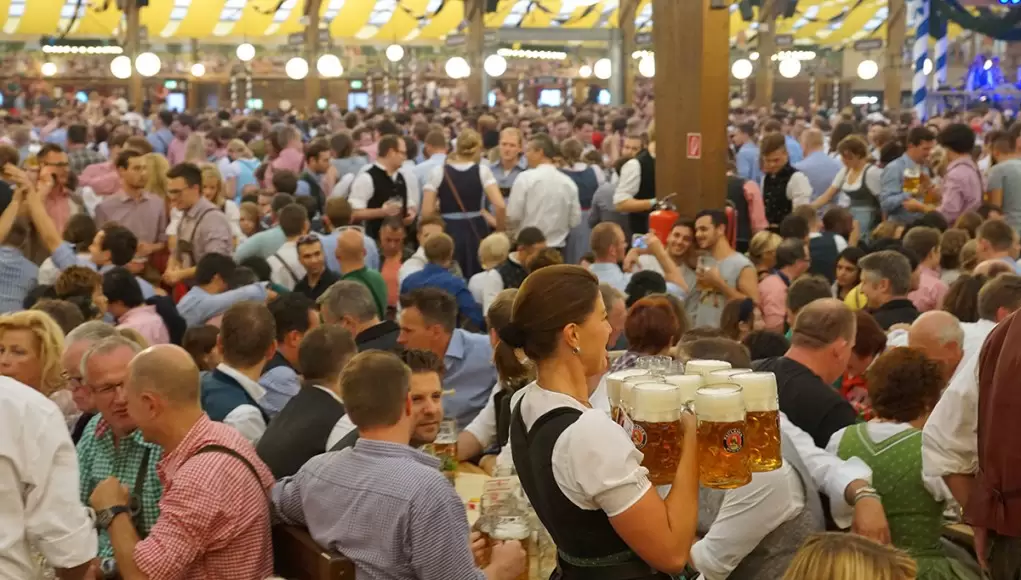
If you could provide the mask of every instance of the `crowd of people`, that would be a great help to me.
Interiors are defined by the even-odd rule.
[[[1013,510],[1021,477],[1010,441],[1016,430],[1011,336],[1020,333],[1021,124],[1003,128],[995,114],[948,115],[924,126],[912,119],[784,109],[731,111],[732,161],[725,204],[680,218],[668,232],[649,232],[648,215],[655,207],[656,129],[646,111],[590,106],[556,111],[511,103],[485,110],[332,111],[306,118],[281,114],[134,112],[85,105],[7,117],[0,152],[0,458],[0,502],[11,517],[1,532],[0,576],[266,579],[273,575],[272,524],[303,526],[322,549],[341,552],[365,578],[518,578],[528,567],[521,543],[483,539],[469,528],[465,507],[429,452],[446,422],[457,426],[457,461],[475,463],[488,473],[512,464],[535,513],[558,548],[557,578],[938,579],[1015,578],[1021,568],[1021,520]],[[684,413],[680,458],[670,486],[653,486],[634,440],[611,419],[605,375],[663,356],[681,361],[714,360],[776,377],[784,466],[729,491],[700,487],[694,416]],[[942,538],[945,522],[962,518],[974,527],[974,555]]]

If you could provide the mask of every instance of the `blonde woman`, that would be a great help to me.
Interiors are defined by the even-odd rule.
[[[228,143],[227,154],[231,161],[230,165],[235,176],[234,192],[230,192],[236,203],[240,203],[240,199],[244,194],[246,188],[257,189],[258,183],[255,177],[255,172],[260,163],[246,144],[241,139],[233,139]]]
[[[479,246],[478,256],[483,271],[476,274],[469,280],[468,287],[476,301],[482,306],[484,311],[488,311],[489,304],[485,303],[484,297],[485,291],[485,285],[484,280],[485,272],[506,261],[509,255],[511,243],[507,235],[501,232],[496,232],[486,237]]]
[[[185,162],[199,164],[207,162],[208,158],[206,151],[205,138],[201,133],[193,132],[188,138],[185,143]]]
[[[490,227],[483,214],[488,204],[495,218],[496,230],[503,230],[506,213],[506,206],[495,177],[488,166],[480,163],[482,144],[480,134],[468,128],[459,134],[454,154],[448,158],[445,164],[430,171],[423,187],[422,216],[427,217],[439,213],[447,223],[446,233],[451,236],[455,244],[455,259],[460,265],[465,276],[469,278],[483,270],[476,253],[481,242],[490,232]]]
[[[63,413],[69,429],[74,425],[80,413],[75,406],[71,391],[67,390],[60,361],[64,345],[64,335],[57,323],[47,313],[37,310],[27,310],[0,316],[0,374],[14,379],[38,391],[55,402]]]
[[[580,206],[582,210],[580,223],[570,231],[566,243],[564,259],[566,263],[574,264],[578,263],[583,255],[591,250],[590,243],[591,227],[588,223],[588,218],[595,192],[606,180],[605,174],[600,167],[590,165],[583,161],[584,146],[578,139],[569,138],[560,143],[560,151],[563,161],[560,171],[572,180],[577,186]]]
[[[820,534],[809,539],[798,551],[782,580],[913,580],[917,579],[917,566],[914,560],[902,551],[872,541],[860,535],[836,532]]]
[[[756,268],[758,279],[760,281],[770,274],[776,263],[776,250],[782,241],[782,237],[772,231],[760,231],[752,237],[747,254],[748,258]]]

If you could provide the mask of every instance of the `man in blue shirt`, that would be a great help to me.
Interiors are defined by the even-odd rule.
[[[442,131],[434,130],[427,134],[424,142],[423,149],[425,160],[420,163],[415,167],[414,171],[419,183],[423,185],[427,182],[430,172],[437,167],[441,167],[445,164],[447,157],[447,141]]]
[[[755,142],[755,129],[753,123],[746,123],[738,126],[733,138],[733,142],[738,148],[736,156],[737,176],[761,185],[763,175],[761,170],[759,149]]]
[[[812,188],[812,201],[823,195],[832,184],[842,166],[841,162],[827,155],[824,151],[824,138],[822,132],[817,129],[812,128],[805,130],[802,136],[802,140],[805,156],[803,160],[794,165],[794,168],[802,173],[807,177]]]
[[[879,198],[882,211],[887,214],[889,220],[904,224],[910,224],[923,215],[925,205],[922,200],[927,189],[932,187],[929,169],[926,165],[935,143],[935,135],[929,130],[923,127],[915,127],[909,131],[907,138],[907,149],[904,154],[887,165],[882,171]],[[904,191],[904,173],[909,169],[918,172],[921,177],[917,193],[913,194]]]
[[[456,327],[458,308],[453,296],[438,288],[420,288],[401,296],[399,317],[400,331],[398,342],[403,348],[428,350],[443,358],[446,371],[443,380],[444,398],[443,405],[446,416],[457,420],[459,430],[465,428],[486,405],[497,378],[492,361],[492,348],[487,335],[470,333]]]
[[[173,114],[169,111],[160,111],[154,121],[153,130],[147,137],[148,142],[151,144],[155,153],[166,156],[169,150],[170,145],[174,139],[174,135],[169,126],[173,123]]]
[[[446,234],[441,233],[431,237],[425,242],[423,249],[428,262],[422,270],[408,276],[401,285],[400,291],[402,295],[420,288],[432,287],[441,289],[454,297],[462,320],[467,319],[479,329],[483,329],[485,325],[482,309],[474,297],[463,279],[450,273],[448,269],[453,259],[454,244],[452,238]]]

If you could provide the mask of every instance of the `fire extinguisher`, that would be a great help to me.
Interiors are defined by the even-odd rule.
[[[675,224],[680,217],[676,207],[672,202],[671,198],[675,197],[677,193],[672,193],[657,202],[655,210],[650,213],[649,218],[649,231],[655,233],[665,247],[668,238]]]

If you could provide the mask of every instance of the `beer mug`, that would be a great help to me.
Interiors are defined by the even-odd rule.
[[[649,477],[653,485],[666,485],[673,482],[682,449],[682,430],[681,415],[683,404],[680,388],[671,383],[640,383],[634,386],[632,391],[633,409],[632,418],[633,422],[632,441],[637,449],[644,454],[642,465],[649,470]]]
[[[685,365],[685,374],[694,375],[702,375],[704,376],[713,371],[729,369],[733,366],[726,361],[693,359],[688,361]]]
[[[648,370],[637,368],[631,368],[620,370],[606,375],[607,395],[610,405],[611,417],[615,422],[619,422],[620,417],[621,391],[621,386],[624,379],[632,376],[649,375]]]
[[[457,457],[457,443],[458,433],[456,420],[452,419],[444,419],[440,423],[436,437],[432,445],[433,454],[441,461],[440,469],[452,483],[455,477],[458,464]]]
[[[513,580],[529,580],[532,557],[532,551],[531,530],[527,517],[501,517],[497,519],[489,536],[492,540],[503,541],[507,541],[516,540],[520,542],[526,554],[525,559],[526,565],[524,571]]]
[[[732,376],[733,382],[741,387],[746,411],[746,422],[745,443],[752,472],[766,472],[776,470],[783,466],[777,385],[774,373],[768,372],[750,372]]]
[[[919,167],[905,167],[903,174],[903,192],[912,196],[917,196],[920,190],[921,176],[921,171]]]
[[[663,373],[671,370],[673,361],[672,357],[656,355],[657,356],[644,356],[639,358],[636,362],[636,367],[640,369],[645,369],[652,373]]]
[[[700,375],[690,375],[676,374],[674,375],[668,375],[663,379],[668,383],[678,387],[681,392],[681,401],[686,405],[690,403],[694,400],[697,389],[704,386],[704,378]]]
[[[705,375],[704,380],[704,386],[710,386],[718,384],[734,384],[734,380],[730,380],[732,376],[752,372],[751,369],[743,368],[737,369],[725,369],[712,371]]]
[[[635,385],[648,382],[663,382],[663,376],[650,373],[645,375],[635,375],[624,378],[621,384],[620,399],[620,415],[624,418],[629,418],[632,412],[632,390]]]
[[[697,421],[697,435],[700,482],[705,487],[719,489],[731,489],[743,486],[750,482],[752,477],[745,442],[745,410],[740,386],[730,384],[702,387],[697,390],[694,404]]]

